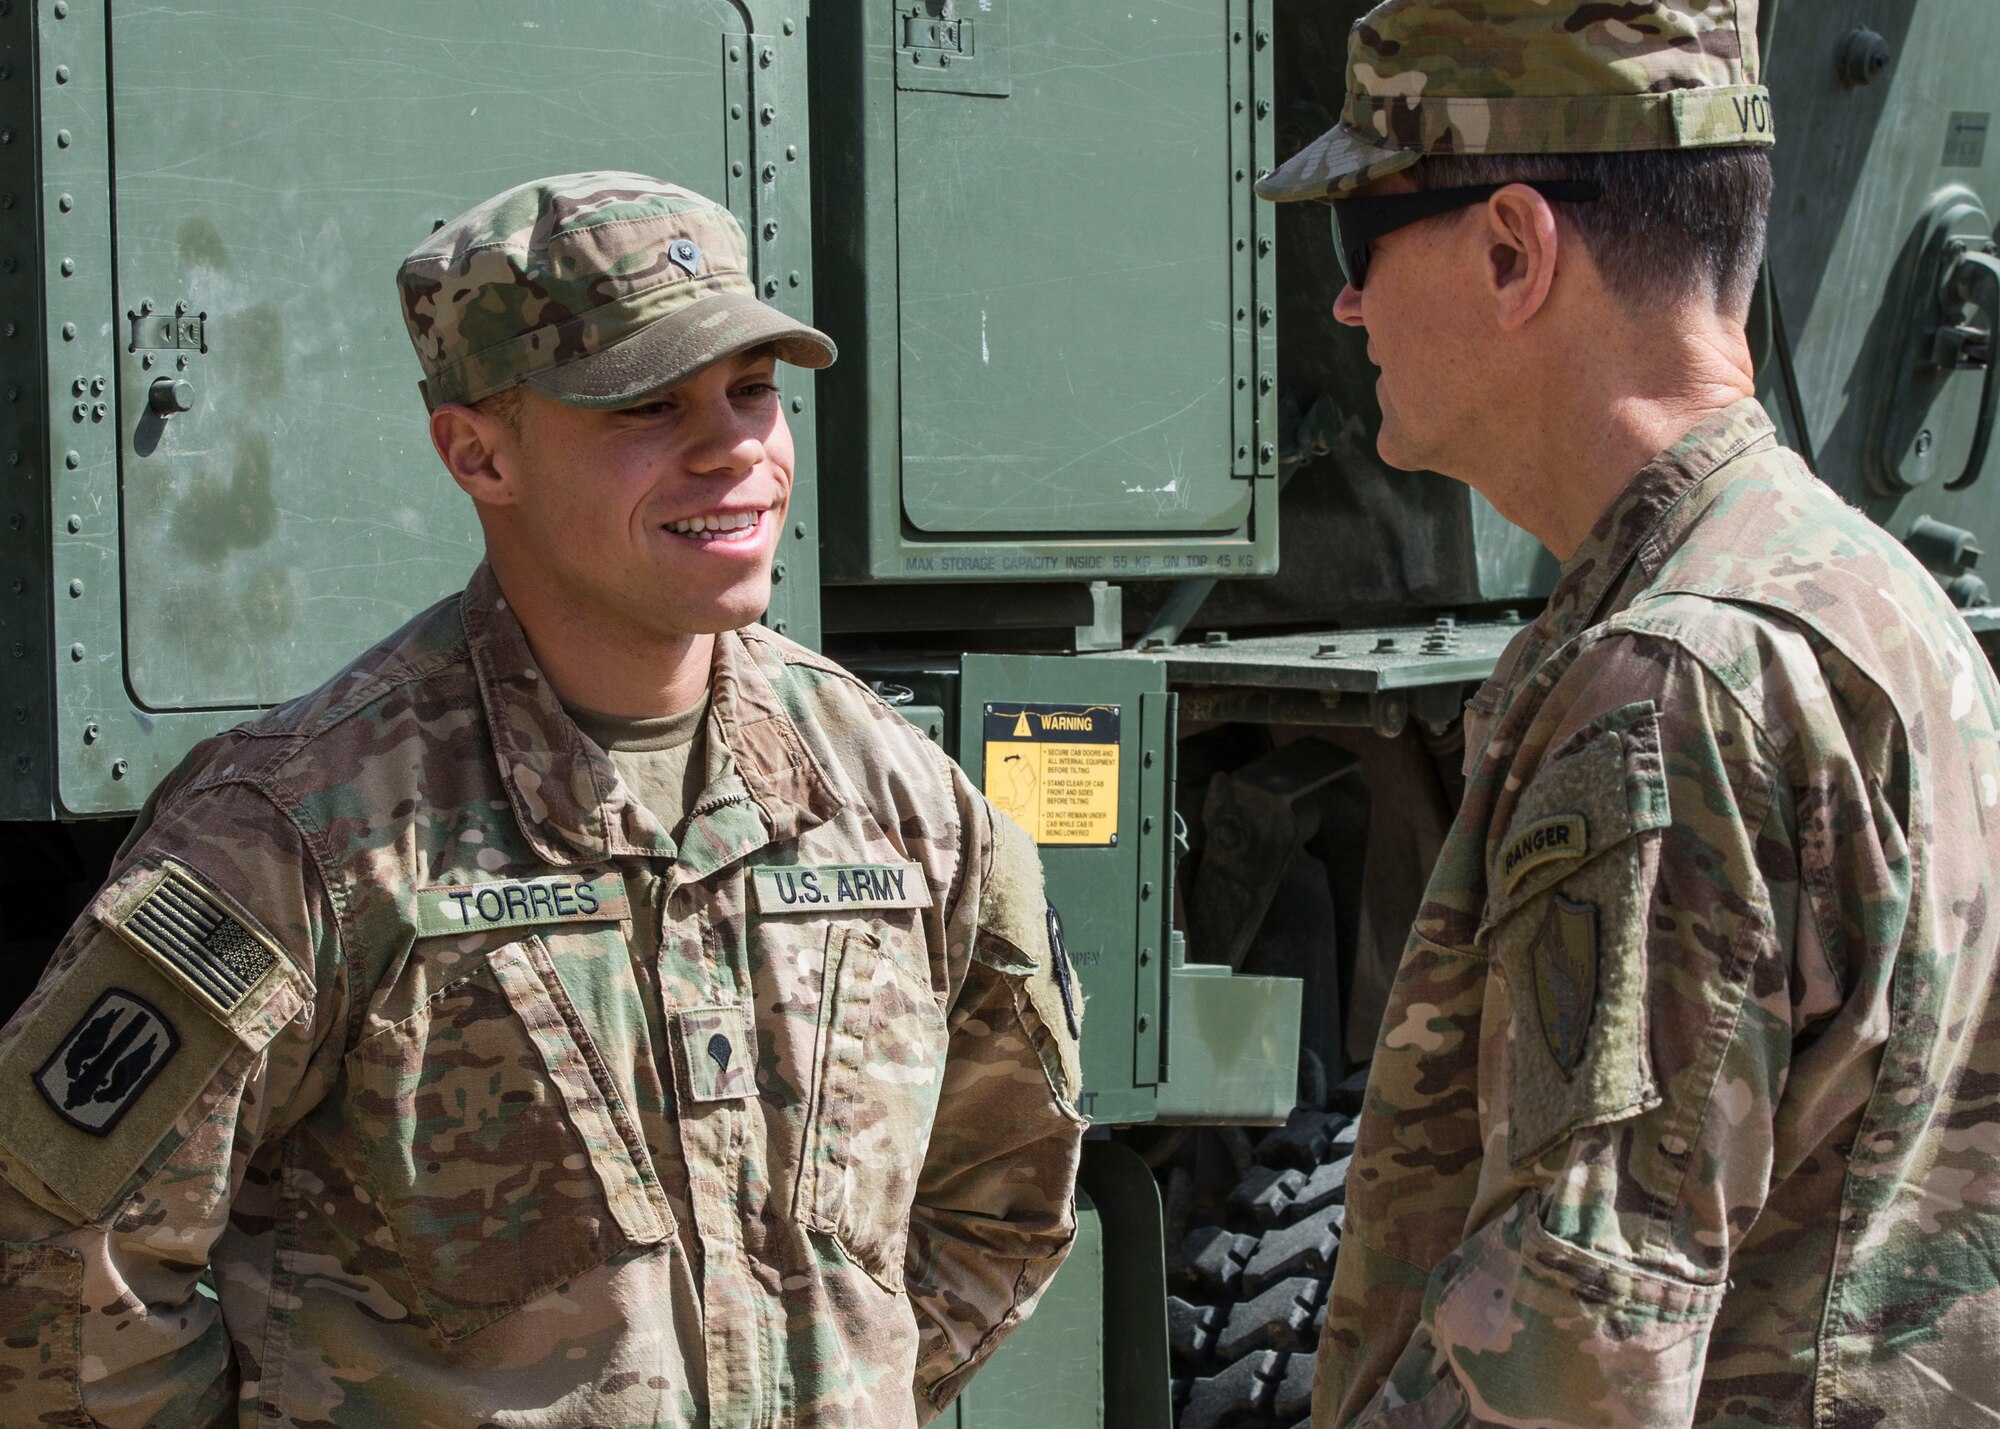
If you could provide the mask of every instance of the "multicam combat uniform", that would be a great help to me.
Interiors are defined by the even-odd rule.
[[[1349,1191],[1349,1218],[1324,1330],[1315,1425],[1953,1425],[1989,1422],[2000,1405],[2000,999],[2000,921],[1992,902],[2000,876],[2000,687],[1938,586],[1886,534],[1840,502],[1775,441],[1762,408],[1746,400],[1706,421],[1637,476],[1568,563],[1546,613],[1516,639],[1468,718],[1469,789],[1404,957],[1374,1060]]]
[[[1049,936],[1034,848],[929,744],[839,668],[759,627],[716,637],[704,793],[680,831],[662,828],[564,714],[484,567],[465,594],[429,610],[312,695],[200,747],[162,789],[113,874],[0,1044],[0,1385],[0,1423],[184,1425],[229,1413],[258,1425],[896,1425],[931,1416],[1024,1314],[1067,1250],[1077,1146],[1074,988]]]

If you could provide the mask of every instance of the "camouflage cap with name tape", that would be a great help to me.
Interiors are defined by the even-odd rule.
[[[1755,0],[1385,0],[1357,21],[1349,36],[1342,121],[1256,184],[1260,197],[1279,201],[1338,198],[1431,154],[1551,154],[1770,145],[1774,140],[1769,93],[1759,82]]]
[[[426,375],[421,386],[428,407],[473,402],[521,383],[570,406],[613,407],[684,382],[715,361],[769,342],[787,363],[822,368],[836,357],[832,339],[755,297],[741,225],[725,207],[689,190],[632,172],[587,172],[539,179],[505,191],[445,223],[403,261],[397,276],[406,325]]]

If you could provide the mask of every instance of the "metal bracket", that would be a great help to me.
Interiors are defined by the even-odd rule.
[[[983,0],[978,22],[957,16],[953,0],[897,0],[893,10],[896,84],[898,89],[999,97],[1011,94],[1011,66],[1006,27],[1009,0]]]
[[[177,304],[173,312],[157,311],[148,300],[126,314],[131,325],[128,352],[168,350],[206,352],[205,334],[206,312],[189,313],[186,303]]]

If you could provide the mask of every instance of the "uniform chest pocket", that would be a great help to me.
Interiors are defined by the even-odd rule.
[[[1650,700],[1603,715],[1552,750],[1532,775],[1488,858],[1488,899],[1476,942],[1502,976],[1511,1001],[1511,1104],[1508,1110],[1510,1163],[1522,1166],[1577,1128],[1613,1122],[1646,1111],[1660,1102],[1646,1039],[1647,918],[1669,808],[1656,711]]]
[[[360,1042],[347,1057],[354,1123],[363,1142],[364,1177],[428,1314],[446,1341],[465,1336],[628,1247],[663,1242],[673,1231],[672,1217],[637,1128],[539,938],[495,949],[478,969],[444,987],[405,1020]]]
[[[852,1262],[886,1288],[901,1290],[909,1216],[938,1101],[945,1044],[944,1017],[926,981],[919,983],[920,968],[904,967],[882,937],[859,928],[837,926],[829,930],[821,989],[821,1002],[794,1212],[801,1225],[833,1238]]]

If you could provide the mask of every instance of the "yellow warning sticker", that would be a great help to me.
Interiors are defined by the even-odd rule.
[[[1118,840],[1121,711],[1116,705],[990,704],[984,707],[985,795],[1016,820],[1039,845],[1116,847]]]

